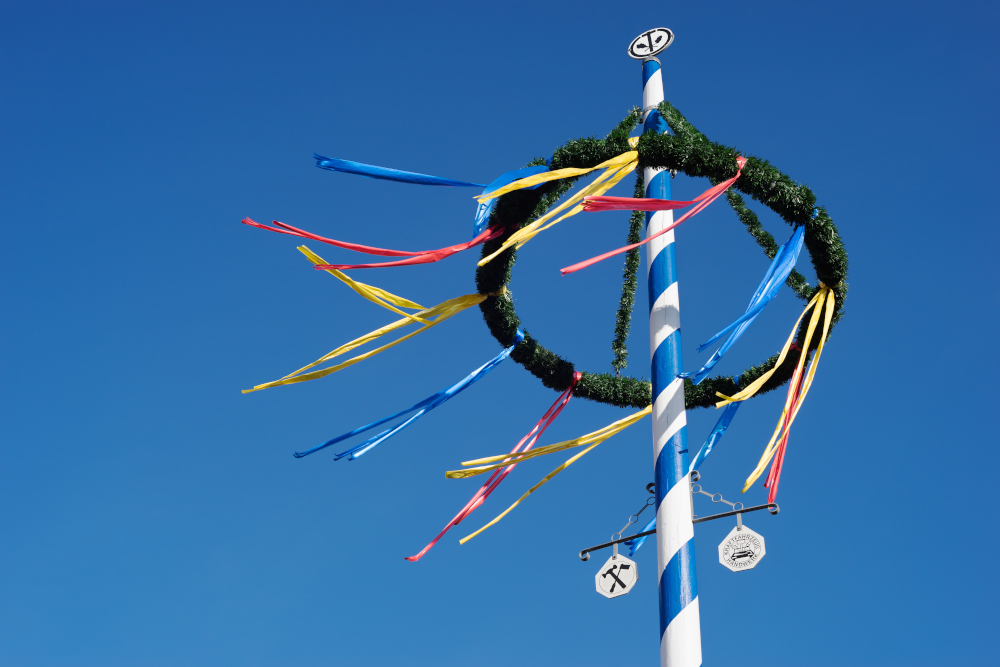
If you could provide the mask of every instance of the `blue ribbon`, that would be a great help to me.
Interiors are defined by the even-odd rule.
[[[506,172],[492,182],[484,189],[483,194],[489,193],[517,180],[548,171],[549,167],[545,165],[536,165]],[[479,204],[475,216],[473,238],[486,229],[488,221],[496,202],[496,197],[485,202]],[[540,187],[537,185],[529,189]]]
[[[715,426],[689,467],[689,472],[697,470],[711,452],[713,448],[721,439],[734,417],[742,401],[732,403],[728,404]]]
[[[646,540],[648,536],[645,536],[637,539],[624,542],[625,545],[630,547],[629,557],[632,557],[635,553],[642,545]],[[645,532],[651,530],[656,525],[656,518],[655,515],[640,532]]]
[[[727,430],[742,402],[729,403],[707,439],[690,465],[688,472],[698,469]],[[630,547],[629,557],[633,556],[649,536],[645,536],[637,539],[626,541],[625,545]],[[651,530],[656,524],[655,515],[639,533]]]
[[[442,404],[468,387],[487,374],[509,356],[524,336],[523,332],[518,328],[513,344],[501,351],[498,355],[452,387],[431,396],[406,409],[341,435],[307,451],[294,453],[295,458],[301,458],[358,434],[414,411],[417,413],[395,426],[386,430],[358,445],[335,455],[334,461],[346,457],[350,460],[354,460],[405,428],[426,413]]]
[[[678,374],[680,378],[690,378],[695,385],[700,383],[722,357],[743,334],[762,310],[777,294],[795,265],[803,244],[805,227],[804,225],[796,229],[788,241],[779,248],[763,279],[759,285],[749,304],[745,313],[739,318],[698,347],[698,352],[702,351],[722,336],[731,331],[731,335],[702,367],[694,373],[687,372]]]
[[[423,185],[466,187],[483,187],[483,184],[460,181],[428,175],[404,171],[340,159],[325,157],[314,153],[318,168],[360,175],[372,178]]]

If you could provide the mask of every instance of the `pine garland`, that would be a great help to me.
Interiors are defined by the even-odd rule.
[[[836,300],[835,324],[840,319],[847,290],[847,255],[834,223],[807,186],[800,185],[764,160],[747,155],[747,165],[732,188],[767,206],[793,227],[806,225],[805,244],[819,280],[834,289]],[[517,251],[512,247],[487,264],[477,268],[476,283],[479,294],[500,293],[479,304],[488,328],[502,346],[511,346],[518,326],[526,333],[524,339],[510,356],[550,388],[561,392],[570,386],[575,366],[544,347],[519,322],[508,287]],[[644,133],[638,142],[639,167],[665,168],[718,183],[736,174],[735,156],[746,154],[713,142],[698,131],[667,101],[657,108],[675,134]],[[635,293],[638,252],[627,253],[613,347],[615,374],[585,372],[573,391],[575,396],[623,407],[645,408],[652,401],[649,381],[620,375],[628,360],[625,347]],[[499,198],[489,223],[504,227],[504,235],[484,244],[482,257],[493,254],[512,233],[544,214],[572,185],[576,178],[545,184],[535,190],[517,190]],[[630,149],[626,139],[641,117],[635,108],[605,139],[587,138],[569,141],[554,151],[549,169],[593,167]],[[696,386],[685,380],[685,401],[687,408],[714,406],[717,391],[731,396],[775,366],[777,354],[735,377],[718,376]],[[778,246],[740,196],[733,191],[727,197],[730,205],[769,258],[773,258]],[[758,393],[774,390],[789,380],[801,354],[810,354],[820,342],[816,336],[807,351],[792,349],[783,364]],[[820,288],[810,286],[801,275],[794,271],[787,283],[800,297],[809,298]],[[644,218],[641,213],[630,218],[630,242],[637,242]],[[804,343],[806,322],[802,322],[796,338],[799,349]],[[540,157],[529,164],[545,164]]]
[[[746,206],[742,197],[730,189],[726,194],[727,201],[736,213],[738,217],[763,250],[768,258],[773,260],[779,247],[773,236],[763,228],[756,213]],[[806,279],[794,268],[786,280],[786,285],[801,299],[807,301],[811,298],[812,289]]]
[[[637,275],[641,260],[639,248],[627,251],[623,273],[622,295],[616,317],[615,336],[612,343],[612,349],[615,355],[612,365],[618,375],[627,366],[628,360],[627,342],[634,306],[637,283]],[[630,227],[626,242],[627,245],[639,243],[644,226],[645,214],[641,211],[633,211],[630,220]],[[641,198],[645,194],[643,173],[639,171],[637,175],[634,197]]]

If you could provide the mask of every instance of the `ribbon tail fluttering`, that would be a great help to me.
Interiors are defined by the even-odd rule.
[[[422,324],[429,324],[428,320],[410,314],[400,309],[400,307],[423,310],[425,307],[376,287],[355,281],[338,270],[334,269],[326,269],[326,271],[346,284],[362,297],[387,309]],[[315,265],[326,265],[325,261],[305,246],[300,246],[296,248],[301,252]]]
[[[504,466],[511,461],[518,462],[578,447],[596,443],[598,444],[619,433],[651,413],[651,405],[647,408],[615,422],[599,430],[574,439],[537,448],[530,452],[524,452],[517,454],[507,454],[488,457],[462,462],[463,466],[474,466],[463,469],[445,472],[448,479],[459,479],[474,476],[488,472]]]
[[[370,178],[421,185],[461,187],[484,187],[484,184],[461,181],[412,172],[403,171],[341,159],[325,157],[314,153],[317,168],[364,176]]]
[[[484,230],[471,240],[463,243],[434,250],[416,251],[399,251],[340,241],[320,236],[278,221],[273,221],[273,227],[258,223],[246,217],[242,223],[256,228],[318,241],[333,246],[366,254],[404,258],[388,262],[359,264],[325,264],[315,267],[319,270],[335,269],[340,270],[380,268],[421,264],[436,262],[500,236],[504,232],[502,228]]]
[[[518,330],[512,345],[504,349],[495,357],[462,380],[449,388],[431,396],[404,410],[348,432],[304,452],[295,452],[295,458],[301,458],[358,434],[372,429],[394,419],[413,412],[415,413],[403,422],[378,434],[362,443],[335,455],[335,460],[346,458],[353,460],[361,456],[408,426],[424,415],[460,393],[487,374],[509,356],[523,338],[523,333]]]
[[[464,544],[498,522],[529,496],[561,472],[606,440],[643,417],[650,414],[653,406],[649,406],[643,410],[627,418],[628,423],[621,427],[610,431],[610,427],[600,430],[606,433],[600,437],[589,441],[593,443],[581,452],[575,455],[554,470],[526,492],[508,508],[490,522],[478,530],[460,540],[460,544]],[[620,420],[617,424],[627,420]]]
[[[424,549],[414,556],[406,557],[408,561],[415,562],[424,556],[452,527],[457,525],[473,511],[483,504],[509,473],[516,467],[517,463],[512,463],[502,470],[497,469],[462,509],[439,533]],[[543,434],[549,425],[556,419],[572,397],[572,393],[582,374],[576,372],[570,386],[561,394],[527,435],[522,438],[511,451],[511,455],[523,450],[528,451]]]
[[[747,479],[743,489],[744,493],[757,480],[779,449],[784,450],[787,446],[787,437],[791,426],[811,386],[829,331],[835,309],[835,297],[833,290],[821,283],[821,287],[806,309],[813,307],[813,312],[808,325],[801,353],[792,377],[784,407],[775,430],[757,466]],[[804,368],[811,342],[822,313],[823,324],[818,343],[807,373]],[[780,461],[769,476],[767,485],[772,489],[769,502],[773,502],[781,467]],[[782,452],[781,461],[785,458]],[[735,396],[730,400],[736,400]]]
[[[699,353],[728,332],[733,331],[723,344],[698,371],[678,374],[679,378],[690,379],[696,385],[700,384],[718,362],[745,332],[768,303],[775,298],[794,267],[803,244],[805,226],[800,226],[786,243],[779,248],[764,277],[752,298],[744,314],[698,347]]]
[[[242,393],[248,393],[271,387],[296,383],[321,378],[376,355],[435,326],[468,308],[482,302],[489,295],[471,294],[451,299],[380,328],[341,346],[308,365],[275,381],[257,385]],[[306,373],[306,371],[333,358],[377,339],[390,332],[413,323],[416,318],[433,319],[416,330],[389,343],[334,366]]]
[[[378,263],[356,264],[330,264],[314,267],[318,270],[335,269],[343,270],[381,268],[416,265],[436,262],[500,236],[504,232],[503,227],[486,229],[470,241],[431,251],[426,251],[404,259]]]

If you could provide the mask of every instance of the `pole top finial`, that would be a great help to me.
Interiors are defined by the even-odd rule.
[[[628,54],[632,59],[645,60],[661,52],[671,45],[674,39],[674,35],[672,31],[666,28],[661,27],[647,31],[641,34],[633,40],[628,48]]]

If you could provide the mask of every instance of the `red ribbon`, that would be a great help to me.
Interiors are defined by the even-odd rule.
[[[790,431],[787,424],[799,400],[803,377],[805,373],[804,367],[801,373],[797,369],[787,392],[792,396],[785,420],[785,431],[780,442],[764,486],[769,489],[768,504],[775,501]]]
[[[629,210],[650,211],[673,210],[696,204],[693,208],[669,226],[638,243],[629,245],[562,269],[562,276],[575,272],[611,257],[628,252],[673,229],[698,213],[713,202],[739,179],[746,161],[745,157],[737,157],[738,170],[735,176],[709,189],[691,201],[684,201],[642,198],[592,196],[584,198],[584,212],[591,212],[617,210]]]
[[[278,221],[273,221],[273,227],[258,223],[249,218],[244,218],[241,223],[261,229],[318,241],[338,247],[368,254],[387,256],[404,256],[408,257],[417,256],[430,251],[409,252],[384,249],[339,241],[316,235],[306,231]]]
[[[273,227],[258,223],[246,217],[241,223],[261,229],[313,240],[342,248],[367,254],[394,257],[405,257],[405,259],[381,263],[357,264],[328,264],[314,266],[319,270],[335,269],[339,270],[401,266],[436,262],[457,253],[498,237],[503,233],[503,227],[486,229],[470,241],[441,249],[412,252],[378,248],[335,240],[320,236],[278,221],[273,221]]]
[[[338,264],[316,265],[314,269],[321,270],[333,269],[342,270],[376,268],[415,265],[436,262],[453,255],[500,236],[504,232],[504,227],[493,227],[485,230],[470,241],[436,250],[410,254],[415,255],[404,259],[379,263],[357,264]]]
[[[473,511],[483,503],[517,464],[513,463],[505,468],[495,470],[484,484],[463,508],[428,545],[415,556],[405,557],[409,562],[416,562],[432,548],[450,528],[457,525]],[[580,372],[574,372],[571,384],[556,400],[530,432],[520,440],[510,453],[514,454],[520,451],[526,452],[530,450],[551,423],[555,420],[572,397],[573,389],[582,376]]]

